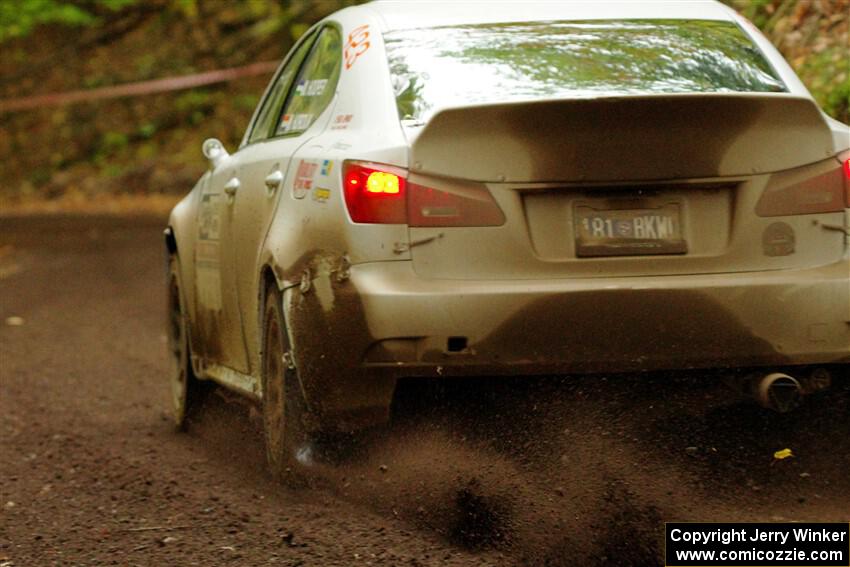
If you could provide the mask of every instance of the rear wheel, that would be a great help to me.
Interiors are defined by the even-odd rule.
[[[187,318],[184,310],[178,274],[177,258],[171,257],[169,261],[169,272],[167,304],[169,357],[171,365],[170,377],[173,416],[178,429],[186,430],[189,415],[199,406],[206,389],[205,385],[196,378],[192,370],[187,325]]]
[[[271,473],[277,477],[292,471],[297,462],[296,457],[299,451],[309,451],[308,438],[304,424],[305,404],[296,368],[292,359],[282,306],[282,295],[275,285],[270,285],[266,292],[266,297],[263,322],[262,383],[262,401],[267,460]]]

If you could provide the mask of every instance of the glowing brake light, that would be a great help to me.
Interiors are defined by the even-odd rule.
[[[842,163],[842,168],[844,173],[845,195],[845,206],[850,209],[850,150],[839,154],[839,159]]]
[[[457,180],[427,179],[428,186],[408,182],[406,171],[392,166],[347,160],[343,167],[343,183],[345,202],[352,221],[356,223],[389,224],[407,224],[412,227],[445,227],[500,226],[506,221],[504,215],[484,184]],[[431,187],[432,183],[440,188]]]
[[[373,171],[368,176],[366,182],[366,192],[373,193],[400,194],[401,180],[397,175],[390,173],[378,171]]]
[[[352,221],[357,223],[402,224],[406,223],[405,186],[404,171],[390,166],[350,161],[346,161],[343,168],[344,197]]]

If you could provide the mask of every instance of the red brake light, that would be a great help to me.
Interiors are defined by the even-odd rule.
[[[343,170],[343,180],[345,200],[352,221],[359,223],[402,224],[406,222],[405,198],[406,184],[403,171],[387,166],[346,161]]]
[[[842,167],[844,174],[845,196],[845,206],[850,209],[850,150],[839,154],[839,159],[842,163]]]
[[[346,161],[343,167],[343,186],[346,205],[352,221],[358,223],[397,224],[407,223],[413,227],[499,226],[505,222],[505,216],[485,186],[475,183],[443,180],[433,182],[442,186],[438,189],[408,182],[406,171],[392,166],[354,161]]]
[[[367,177],[365,185],[365,192],[370,193],[400,194],[403,180],[395,174],[379,171],[372,171]]]

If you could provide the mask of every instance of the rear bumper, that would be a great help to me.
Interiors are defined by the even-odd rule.
[[[371,343],[359,356],[366,367],[396,368],[403,375],[464,374],[512,374],[550,372],[616,372],[645,370],[850,363],[850,258],[819,268],[742,273],[649,277],[494,281],[430,280],[417,277],[410,262],[402,261],[356,265],[351,269],[351,280],[359,296]],[[465,348],[450,353],[449,337],[465,338]],[[454,349],[464,346],[462,338],[451,341]]]

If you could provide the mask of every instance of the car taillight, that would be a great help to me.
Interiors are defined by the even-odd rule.
[[[446,187],[441,189],[410,183],[408,187],[408,224],[413,227],[501,226],[505,221],[504,214],[485,186],[474,184],[463,184],[451,183]]]
[[[402,224],[406,223],[413,227],[500,226],[506,221],[504,215],[486,187],[475,183],[452,181],[439,182],[445,185],[439,189],[422,184],[417,177],[417,183],[408,182],[406,170],[387,165],[353,161],[345,161],[343,168],[343,181],[345,201],[351,220],[357,223]]]
[[[845,196],[845,206],[850,209],[850,150],[839,154],[838,158],[842,165],[842,169],[844,174]]]
[[[789,183],[782,182],[782,178],[772,181],[761,197],[756,207],[756,214],[764,217],[838,212],[850,205],[850,179],[847,174],[847,157],[840,157],[841,165],[807,178]]]
[[[406,189],[405,171],[389,166],[367,163],[345,161],[343,169],[343,185],[345,200],[352,221],[359,223],[402,224],[406,222],[406,209],[405,205]]]

